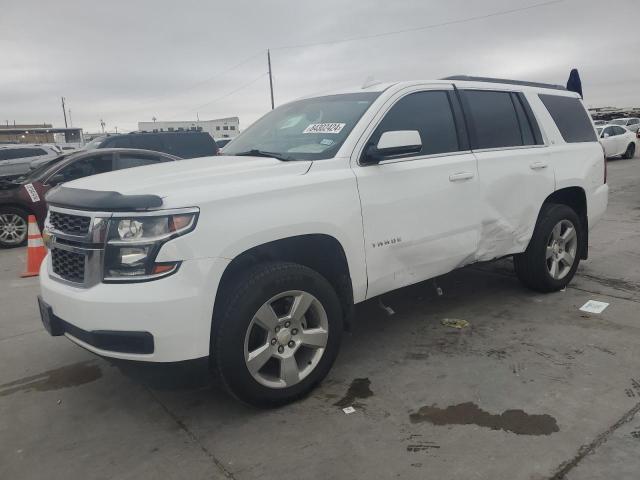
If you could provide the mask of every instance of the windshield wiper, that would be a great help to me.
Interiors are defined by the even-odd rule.
[[[238,156],[249,156],[268,157],[275,158],[282,161],[288,161],[295,160],[294,158],[289,156],[283,155],[279,153],[270,152],[257,149],[252,149],[250,150],[233,154],[231,155]]]

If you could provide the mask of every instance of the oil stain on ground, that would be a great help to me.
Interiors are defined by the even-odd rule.
[[[335,406],[344,407],[352,405],[356,399],[362,399],[370,397],[374,394],[370,389],[370,380],[367,378],[355,378],[352,382],[345,396],[334,404]]]
[[[10,395],[17,392],[40,391],[48,391],[81,385],[92,382],[100,378],[102,374],[100,369],[94,360],[81,362],[56,369],[51,370],[38,374],[0,385],[0,397]]]
[[[548,414],[528,414],[521,410],[507,410],[500,414],[492,414],[483,410],[470,401],[456,405],[449,406],[443,409],[433,406],[424,406],[415,413],[410,414],[411,423],[429,422],[435,425],[473,425],[511,432],[521,435],[548,435],[559,431],[556,419]]]

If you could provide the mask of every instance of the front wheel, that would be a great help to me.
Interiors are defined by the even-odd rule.
[[[21,246],[26,244],[28,232],[28,215],[22,210],[10,207],[0,207],[0,248],[9,248]]]
[[[565,205],[557,204],[544,204],[542,210],[529,245],[525,252],[514,256],[514,265],[517,276],[527,287],[540,292],[549,292],[561,290],[567,286],[573,277],[579,264],[581,247],[583,240],[583,234],[580,219],[573,209]]]
[[[276,406],[290,402],[308,393],[326,376],[338,353],[342,330],[342,312],[337,294],[325,278],[310,268],[293,263],[273,262],[255,266],[236,278],[225,289],[221,307],[214,317],[212,348],[217,372],[226,388],[240,400],[256,406]]]

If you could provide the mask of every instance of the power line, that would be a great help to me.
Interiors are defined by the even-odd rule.
[[[227,93],[210,101],[198,106],[182,112],[183,113],[187,113],[192,112],[195,110],[199,110],[204,107],[210,105],[230,96],[239,91],[250,86],[255,83],[260,79],[268,75],[268,72],[264,72],[250,81]],[[179,117],[180,115],[171,118],[168,120],[173,120]]]
[[[544,2],[535,4],[524,7],[515,8],[466,18],[437,23],[430,24],[422,26],[378,33],[347,38],[341,40],[325,41],[302,44],[294,44],[272,48],[272,50],[278,50],[304,48],[326,45],[331,45],[381,37],[401,34],[459,24],[466,23],[489,18],[508,15],[515,13],[565,2],[567,0],[551,0]]]

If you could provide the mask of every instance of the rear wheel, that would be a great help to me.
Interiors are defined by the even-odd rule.
[[[573,209],[565,205],[557,204],[544,204],[540,217],[527,250],[521,254],[514,255],[514,265],[517,276],[526,286],[537,291],[546,292],[558,291],[567,286],[576,272],[580,259],[580,254],[583,238],[582,227],[578,216]]]
[[[627,148],[623,156],[624,159],[631,159],[634,157],[635,153],[635,143],[630,143]]]
[[[26,244],[28,232],[28,215],[25,211],[11,207],[0,207],[0,248],[9,248],[21,246]]]
[[[274,262],[255,266],[235,279],[224,290],[224,304],[215,312],[212,348],[217,372],[223,383],[233,395],[246,402],[258,406],[276,406],[290,402],[306,394],[326,376],[338,352],[342,330],[342,311],[335,291],[326,279],[312,269],[298,264]]]

